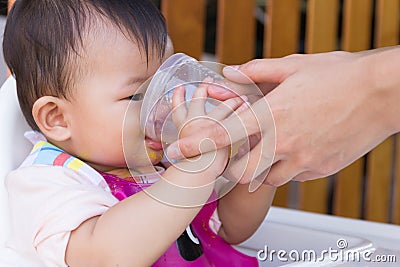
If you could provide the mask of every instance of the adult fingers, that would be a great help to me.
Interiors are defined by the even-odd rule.
[[[255,134],[248,137],[248,141],[245,143],[239,146],[237,150],[237,154],[234,157],[238,159],[250,152],[250,150],[254,148],[260,141],[260,134]]]
[[[310,171],[305,171],[295,176],[292,180],[295,181],[303,182],[305,181],[317,179],[323,177],[327,177],[320,174]]]
[[[236,155],[229,163],[224,174],[227,179],[234,181],[238,181],[243,184],[250,183],[249,188],[253,191],[257,189],[259,185],[261,185],[268,171],[272,164],[277,160],[274,156],[274,149],[275,147],[274,138],[265,137],[263,142],[258,142],[257,144],[250,152],[239,158]]]
[[[242,111],[247,107],[248,109],[248,104],[245,102],[247,98],[248,97],[235,97],[222,102],[211,111],[208,115],[212,118],[218,121],[222,120],[231,115],[234,111],[238,112]]]
[[[261,95],[259,88],[247,77],[243,77],[242,80],[247,82],[241,84],[233,82],[227,79],[211,84],[208,89],[208,93],[210,97],[220,100],[225,100],[231,98],[237,97],[243,95],[260,93]],[[244,75],[239,72],[238,75]]]
[[[202,152],[206,152],[211,151],[216,148],[222,148],[245,138],[250,135],[264,131],[270,132],[273,137],[275,133],[273,117],[268,104],[265,98],[262,98],[252,105],[249,109],[245,110],[240,113],[235,113],[221,122],[220,124],[208,128],[187,137],[183,138],[172,144],[168,147],[167,152],[168,157],[172,159],[181,159],[185,157],[191,157],[200,154],[199,145],[204,139],[212,139],[214,146],[202,146]]]
[[[202,131],[181,139],[171,144],[167,150],[167,156],[172,159],[181,159],[185,157],[192,157],[200,154],[199,145],[203,140],[210,139],[213,141],[213,145],[206,145],[202,146],[202,152],[208,152],[213,150],[216,148],[222,148],[240,140],[252,134],[260,131],[259,128],[251,127],[255,132],[248,132],[243,122],[250,123],[254,123],[255,120],[257,125],[257,120],[253,118],[254,114],[249,109],[237,114],[235,113],[220,123],[202,130]],[[210,141],[205,143],[211,143]]]
[[[251,89],[250,87],[254,88],[254,83],[258,84],[258,88],[264,96],[271,91],[288,77],[297,71],[300,67],[300,66],[306,62],[304,55],[291,55],[283,58],[269,59],[256,59],[241,65],[235,66],[228,66],[223,69],[223,73],[227,80],[223,82],[226,86],[213,86],[209,88],[209,95],[214,98],[221,100],[223,100],[234,97],[237,95],[247,94]]]
[[[223,68],[223,74],[229,79],[235,82],[242,83],[248,83],[248,79],[249,79],[257,83],[280,83],[299,69],[299,66],[301,62],[300,59],[304,56],[300,55],[294,55],[282,58],[270,59],[256,59],[239,66],[231,66]]]
[[[270,171],[267,176],[264,182],[266,184],[274,186],[280,186],[286,183],[291,180],[298,175],[301,171],[299,173],[299,168],[286,164],[286,161],[278,161],[272,165]]]
[[[233,84],[228,87],[224,87],[217,85],[212,85],[208,87],[208,95],[212,98],[217,99],[221,101],[225,100],[239,96],[248,94],[259,95],[265,95],[270,92],[274,89],[280,84],[276,83],[267,83],[269,82],[253,84],[255,83],[249,80],[249,84],[243,85]]]

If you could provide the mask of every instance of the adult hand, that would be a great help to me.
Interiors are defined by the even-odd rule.
[[[279,59],[270,59],[254,60],[239,67],[238,71],[242,72],[259,84],[274,83],[279,85],[255,104],[235,118],[228,118],[221,122],[224,127],[216,127],[205,129],[189,138],[184,138],[170,146],[168,153],[170,157],[192,156],[199,153],[197,144],[206,137],[214,140],[217,147],[228,145],[246,136],[260,132],[262,147],[258,145],[248,153],[250,160],[245,172],[231,175],[241,175],[236,178],[246,182],[271,166],[266,182],[278,186],[292,179],[302,181],[330,175],[345,167],[363,155],[386,138],[400,129],[398,117],[400,110],[398,103],[400,96],[400,80],[397,73],[400,63],[400,46],[388,49],[371,51],[360,53],[335,52],[309,55],[294,55]],[[227,78],[239,83],[242,76],[233,68],[227,67],[224,71]],[[272,160],[264,156],[272,153],[264,150],[271,149],[271,143],[276,145],[275,156]],[[269,119],[256,120],[268,116],[267,101],[275,123]],[[220,92],[216,87],[213,96],[228,97],[228,93]],[[244,126],[231,124],[239,118]],[[230,168],[238,167],[233,163]],[[254,168],[258,168],[255,174]]]

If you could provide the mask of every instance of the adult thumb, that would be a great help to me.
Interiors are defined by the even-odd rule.
[[[252,82],[259,83],[280,83],[297,70],[297,64],[289,58],[276,58],[272,59],[258,59],[252,60],[244,64],[235,66],[228,66],[223,69],[223,73],[227,79],[234,81],[234,82],[247,84]]]

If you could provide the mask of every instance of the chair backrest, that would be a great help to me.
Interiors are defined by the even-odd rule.
[[[3,246],[9,232],[9,222],[8,199],[4,184],[4,178],[10,171],[18,167],[22,162],[33,146],[24,137],[24,132],[30,129],[23,116],[18,103],[16,91],[16,83],[14,77],[9,77],[0,89],[0,161],[0,250]]]

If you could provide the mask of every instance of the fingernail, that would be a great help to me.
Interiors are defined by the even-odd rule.
[[[232,66],[228,66],[224,67],[224,71],[237,71],[239,69],[240,65],[230,65]]]
[[[220,93],[225,93],[230,91],[228,90],[224,87],[219,85],[213,84],[212,84],[208,87],[215,92]]]
[[[231,65],[233,66],[228,66],[224,67],[223,72],[226,76],[226,74],[230,75],[234,75],[237,74],[238,70],[240,66],[238,65]]]
[[[208,83],[213,82],[213,78],[211,77],[206,77],[203,81],[204,83]]]
[[[218,94],[221,97],[232,97],[233,95],[233,93],[229,90],[221,86],[214,85],[210,85],[209,88],[209,90],[213,91],[214,94]]]
[[[240,113],[246,110],[250,107],[250,103],[249,102],[245,102],[235,111],[238,113]]]
[[[172,143],[167,149],[167,158],[171,160],[177,160],[183,158],[183,156],[177,144],[178,143]],[[177,163],[173,161],[172,161],[172,163]]]
[[[248,97],[245,95],[243,95],[239,97],[245,102],[248,102]]]

